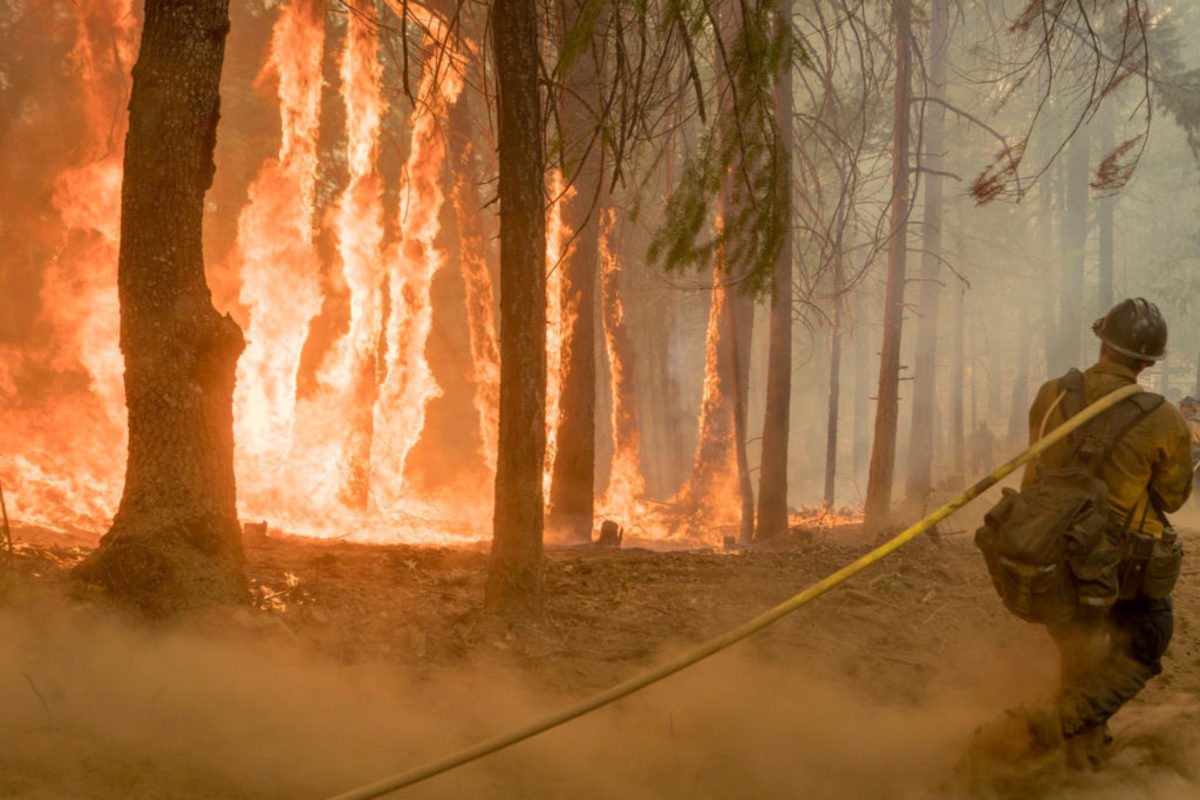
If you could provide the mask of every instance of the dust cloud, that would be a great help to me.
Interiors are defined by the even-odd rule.
[[[537,672],[478,660],[470,667],[402,671],[395,666],[342,664],[307,651],[281,629],[248,627],[223,617],[185,630],[144,631],[96,613],[13,594],[0,617],[0,798],[321,798],[404,770],[562,707],[576,697],[558,687],[539,686]],[[871,676],[855,675],[852,682],[773,659],[752,644],[726,653],[629,699],[511,749],[395,795],[414,798],[876,798],[997,797],[1181,798],[1195,796],[1200,744],[1196,725],[1180,725],[1180,715],[1200,719],[1200,705],[1191,699],[1123,712],[1117,730],[1122,746],[1108,769],[1092,776],[1054,769],[965,780],[958,765],[973,729],[1015,699],[1026,701],[1045,690],[1050,676],[1014,666],[1039,662],[980,640],[930,670],[921,699],[882,700],[870,693]]]

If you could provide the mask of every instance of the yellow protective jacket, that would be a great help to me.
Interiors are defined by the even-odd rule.
[[[1163,525],[1149,504],[1149,488],[1156,492],[1164,512],[1176,511],[1186,501],[1192,486],[1192,468],[1189,430],[1177,408],[1173,404],[1164,402],[1134,427],[1122,438],[1102,467],[1101,478],[1107,483],[1110,511],[1115,520],[1131,519],[1130,528],[1158,537],[1162,535]],[[1113,391],[1136,382],[1136,373],[1127,367],[1111,362],[1100,362],[1084,372],[1084,395],[1088,404]],[[1039,439],[1043,432],[1051,430],[1063,421],[1058,380],[1051,380],[1041,387],[1030,409],[1029,424],[1031,444]],[[1036,461],[1026,466],[1022,485],[1034,480],[1039,463],[1050,469],[1062,468],[1068,453],[1068,443],[1064,440],[1051,447]]]

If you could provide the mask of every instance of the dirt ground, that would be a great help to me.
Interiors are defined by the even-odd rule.
[[[0,798],[322,798],[394,774],[554,711],[743,622],[869,550],[860,531],[843,528],[794,536],[784,547],[718,553],[582,548],[548,550],[545,619],[517,626],[501,625],[481,612],[486,550],[363,545],[282,537],[247,546],[247,568],[257,607],[207,615],[167,630],[144,630],[64,599],[65,572],[87,549],[35,531],[19,531],[16,559],[0,576]],[[969,516],[910,546],[745,643],[624,701],[509,750],[394,795],[415,798],[891,798],[973,797],[1188,798],[1200,795],[1200,570],[1187,561],[1177,594],[1176,631],[1162,676],[1112,721],[1116,742],[1103,771],[1073,773],[1056,758],[972,769],[963,759],[972,731],[1014,705],[1035,703],[1054,690],[1056,660],[1045,633],[1005,614],[968,535]],[[1200,551],[1200,517],[1184,518],[1184,546]]]

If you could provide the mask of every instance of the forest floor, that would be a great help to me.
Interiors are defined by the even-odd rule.
[[[0,576],[0,798],[321,798],[385,777],[559,709],[745,621],[868,551],[873,543],[849,527],[795,535],[782,547],[717,553],[583,547],[547,550],[545,619],[510,627],[482,613],[486,550],[364,545],[280,537],[247,547],[247,566],[256,608],[224,611],[150,631],[65,600],[65,571],[88,550],[34,531],[19,531],[16,559]],[[973,731],[1015,705],[1036,703],[1054,690],[1057,657],[1044,632],[1004,613],[970,539],[975,520],[954,518],[938,537],[921,539],[748,641],[611,707],[394,796],[418,798],[1154,798],[1200,796],[1200,566],[1187,559],[1176,596],[1176,632],[1161,676],[1113,719],[1114,747],[1100,772],[1070,771],[1059,757],[984,767],[964,758]],[[1185,548],[1200,552],[1200,515],[1182,518]]]

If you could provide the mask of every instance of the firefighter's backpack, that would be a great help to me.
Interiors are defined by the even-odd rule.
[[[1159,395],[1143,391],[1117,404],[1067,436],[1068,456],[1062,468],[1050,470],[1038,465],[1036,479],[1018,491],[1005,487],[1001,500],[986,514],[983,526],[975,533],[975,543],[982,551],[991,579],[1006,608],[1021,619],[1038,623],[1061,623],[1080,617],[1096,617],[1107,612],[1119,595],[1119,568],[1128,520],[1113,520],[1109,512],[1107,486],[1100,477],[1102,466],[1120,440],[1164,401]],[[1065,419],[1084,409],[1083,374],[1073,369],[1058,381]]]

